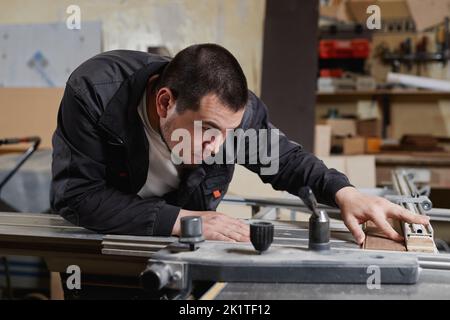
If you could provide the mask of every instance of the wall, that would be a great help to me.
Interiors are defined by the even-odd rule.
[[[66,10],[69,5],[76,4],[81,7],[81,21],[100,20],[103,25],[103,50],[121,49],[146,50],[144,43],[150,46],[165,45],[173,55],[190,44],[206,42],[215,42],[227,47],[239,60],[248,79],[249,87],[259,95],[260,89],[262,46],[265,0],[98,0],[94,1],[90,0],[18,0],[12,1],[0,0],[0,24],[14,24],[64,22],[68,16]]]
[[[14,137],[38,136],[42,139],[40,148],[51,149],[51,139],[56,126],[57,114],[60,102],[63,95],[63,88],[0,88],[0,138]],[[5,146],[5,148],[22,150],[29,147],[29,144],[21,145]]]

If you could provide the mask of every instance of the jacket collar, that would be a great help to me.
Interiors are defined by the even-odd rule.
[[[128,155],[130,172],[130,176],[132,183],[132,191],[137,192],[145,182],[147,178],[149,145],[144,132],[143,125],[138,115],[137,108],[148,82],[148,78],[153,75],[161,72],[163,68],[167,65],[168,61],[162,58],[160,61],[153,62],[140,69],[129,78],[125,80],[108,105],[105,111],[99,121],[99,125],[117,140],[117,142],[125,147]]]
[[[107,106],[99,121],[99,125],[117,138],[119,138],[125,143],[130,142],[126,140],[130,137],[130,132],[136,129],[137,122],[139,119],[137,111],[137,107],[141,99],[147,84],[148,78],[153,75],[161,72],[164,67],[168,64],[169,60],[163,57],[159,57],[159,59],[148,64],[134,73],[133,75],[124,81]]]

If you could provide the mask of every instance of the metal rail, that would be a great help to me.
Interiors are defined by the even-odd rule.
[[[413,175],[409,174],[404,170],[394,170],[392,173],[392,177],[393,185],[399,196],[396,202],[415,214],[422,215],[426,215],[425,211],[429,211],[432,207],[431,202],[427,197],[420,195],[420,194],[413,182]],[[435,251],[436,249],[433,238],[433,230],[431,225],[412,224],[406,222],[402,224],[406,245],[408,250],[414,250],[418,248],[421,250],[426,250],[428,243],[432,243]]]
[[[310,212],[310,211],[301,199],[275,198],[244,197],[242,196],[226,195],[222,202],[226,204],[251,206],[253,208],[252,212],[270,214],[267,210],[263,213],[264,208],[284,209],[293,210],[293,211]],[[425,214],[429,216],[431,221],[450,222],[450,209],[438,208],[432,208]],[[320,204],[319,203],[319,208],[326,210],[330,217],[337,219],[341,219],[340,213],[340,209]],[[375,188],[373,193],[383,191],[383,189]],[[386,195],[386,199],[394,199],[390,195]],[[261,219],[265,218],[265,215],[259,215],[258,218]]]

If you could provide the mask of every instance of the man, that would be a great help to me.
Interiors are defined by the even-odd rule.
[[[267,108],[247,87],[246,78],[238,62],[226,49],[214,44],[202,44],[188,47],[171,59],[141,52],[127,51],[113,51],[100,54],[88,60],[75,70],[68,80],[58,115],[58,124],[53,139],[53,151],[51,203],[54,210],[73,223],[101,233],[167,236],[180,234],[180,217],[202,216],[205,239],[230,241],[249,241],[249,226],[242,221],[214,211],[223,197],[232,178],[234,165],[228,162],[207,164],[205,154],[214,155],[228,149],[224,141],[233,129],[277,132],[268,119]],[[250,152],[244,150],[245,166],[260,175],[261,179],[279,190],[285,190],[295,195],[302,186],[307,185],[311,187],[319,202],[340,207],[344,221],[359,244],[365,239],[360,224],[371,219],[389,238],[400,241],[402,237],[388,223],[388,218],[396,218],[412,223],[428,224],[428,218],[418,216],[384,199],[365,195],[354,189],[344,175],[325,166],[323,162],[283,135],[279,133],[277,143],[277,170],[269,174],[262,174],[262,158],[252,161]],[[174,135],[180,129],[193,136],[192,145],[201,145],[193,150],[180,152],[181,164],[173,154],[178,142]],[[220,133],[205,140],[203,135],[194,135],[199,122],[203,131],[213,129]],[[272,148],[259,138],[258,146]]]

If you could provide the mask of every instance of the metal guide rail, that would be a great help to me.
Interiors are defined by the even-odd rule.
[[[394,188],[399,195],[386,197],[390,200],[404,207],[414,214],[424,215],[432,209],[432,204],[428,197],[429,189],[424,189],[424,192],[419,191],[413,182],[414,175],[403,170],[394,170],[392,173],[392,180]],[[437,250],[434,241],[434,233],[431,225],[412,224],[405,222],[402,225],[407,250],[409,251],[436,252]]]

